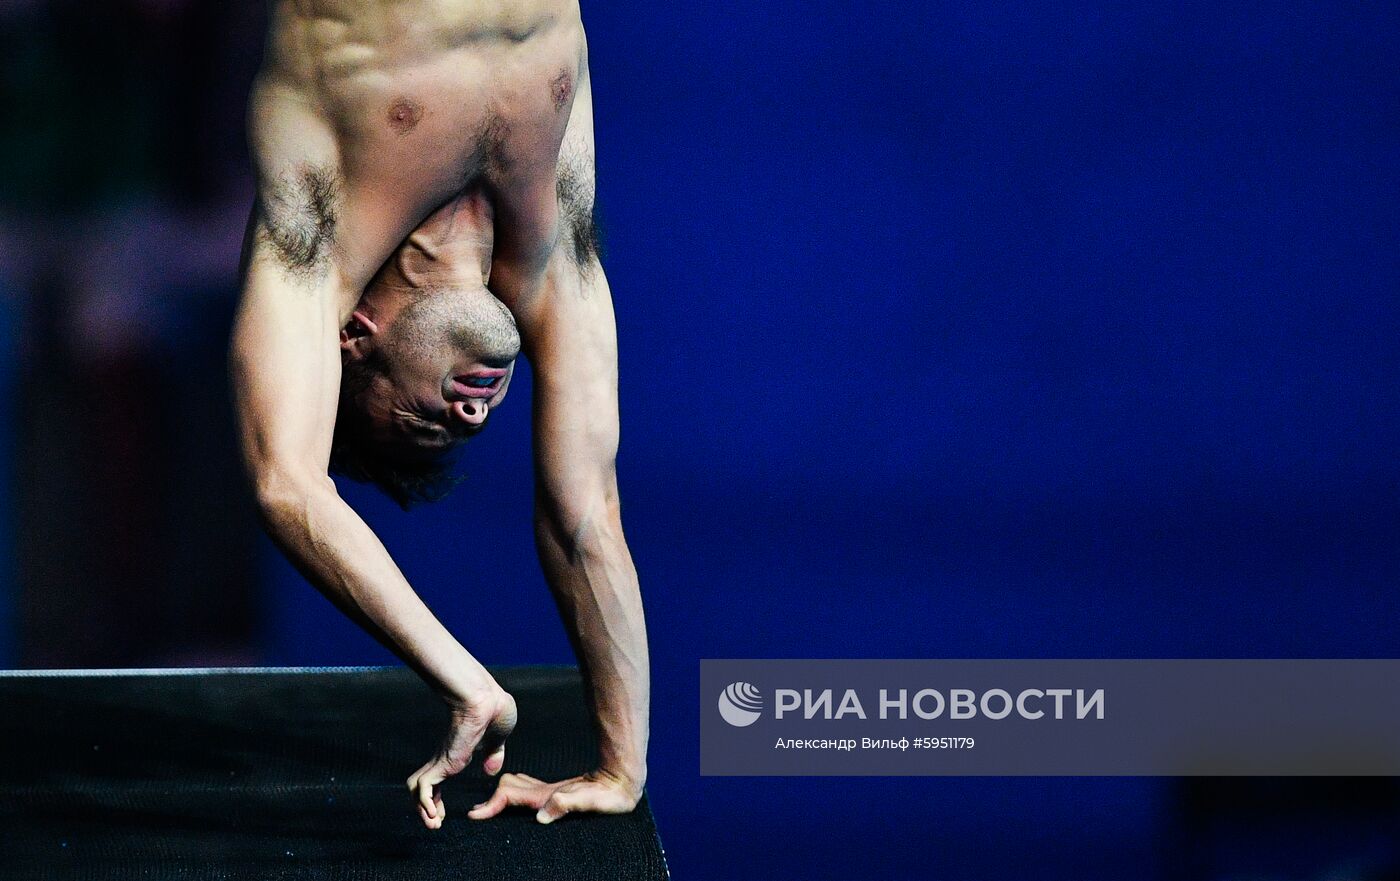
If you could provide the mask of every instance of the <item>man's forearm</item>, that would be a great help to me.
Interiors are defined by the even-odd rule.
[[[267,527],[274,540],[307,578],[338,607],[415,670],[451,704],[460,704],[495,688],[494,681],[478,661],[444,627],[412,589],[373,532],[339,496],[329,478],[263,477],[258,482],[258,497]]]
[[[615,499],[601,503],[570,530],[547,513],[537,517],[537,535],[541,562],[579,660],[594,711],[599,737],[601,770],[621,776],[639,789],[645,784],[649,702],[649,657],[644,617],[637,576],[623,533]]]

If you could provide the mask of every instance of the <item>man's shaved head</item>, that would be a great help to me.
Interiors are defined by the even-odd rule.
[[[470,352],[483,361],[512,361],[519,352],[521,339],[512,314],[503,303],[484,289],[448,288],[430,288],[412,291],[406,304],[388,329],[387,337],[381,344],[387,358],[405,357],[425,349],[446,345],[463,352]]]
[[[481,285],[369,291],[379,304],[377,322],[358,310],[342,337],[345,353],[331,470],[378,486],[402,506],[440,499],[457,481],[450,476],[451,452],[485,425],[487,413],[501,402],[522,341],[510,310]],[[396,309],[383,308],[390,299]]]

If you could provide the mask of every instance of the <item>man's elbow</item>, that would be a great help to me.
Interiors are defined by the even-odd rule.
[[[575,563],[605,557],[615,549],[626,548],[621,525],[620,504],[614,482],[574,486],[569,492],[543,494],[536,502],[536,528],[540,538],[554,544],[565,558]]]
[[[270,531],[277,532],[289,524],[305,520],[307,510],[316,498],[326,492],[335,493],[335,487],[328,475],[314,473],[304,469],[276,466],[258,468],[253,476],[255,497],[264,523]]]

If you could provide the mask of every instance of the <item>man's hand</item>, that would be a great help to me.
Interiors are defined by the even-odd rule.
[[[483,767],[488,775],[499,774],[505,759],[505,741],[516,725],[517,713],[514,698],[497,686],[494,692],[480,698],[461,702],[454,707],[448,732],[438,753],[408,779],[407,787],[417,800],[419,816],[430,830],[441,828],[446,815],[440,786],[446,779],[459,773],[468,765],[473,754],[479,751],[484,756]]]
[[[536,811],[537,822],[548,824],[570,813],[586,812],[612,814],[628,813],[636,807],[641,795],[642,786],[628,779],[603,771],[596,772],[553,783],[545,782],[525,774],[509,773],[502,775],[495,793],[487,800],[475,806],[468,814],[471,819],[480,820],[493,817],[509,806],[527,807]]]

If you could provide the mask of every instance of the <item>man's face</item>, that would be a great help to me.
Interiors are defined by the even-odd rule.
[[[510,312],[484,288],[405,293],[408,300],[394,315],[377,323],[358,310],[341,339],[347,370],[362,374],[364,379],[354,391],[354,402],[366,415],[372,440],[403,456],[428,458],[439,455],[483,429],[488,417],[504,400],[521,342]]]

